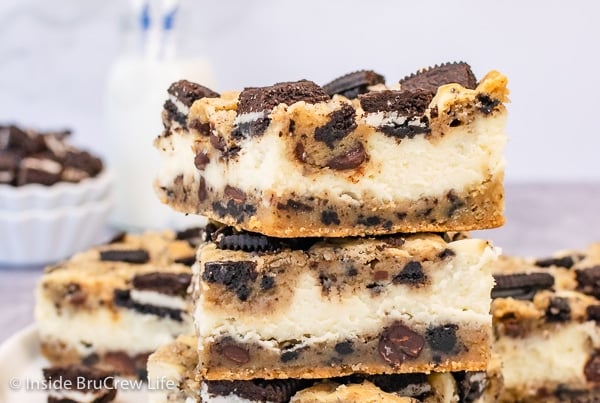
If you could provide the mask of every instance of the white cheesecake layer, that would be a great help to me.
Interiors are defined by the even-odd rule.
[[[423,328],[429,325],[453,323],[470,328],[491,327],[491,317],[489,313],[490,294],[493,283],[490,266],[496,259],[496,252],[485,240],[467,239],[448,244],[456,255],[437,270],[428,273],[430,283],[423,288],[400,285],[383,286],[380,294],[376,295],[365,287],[352,294],[345,294],[341,297],[323,297],[322,286],[314,274],[304,273],[299,275],[290,301],[285,308],[277,309],[275,313],[266,316],[263,312],[256,315],[229,315],[221,309],[212,309],[209,304],[205,305],[201,291],[195,310],[195,323],[202,343],[211,342],[223,334],[236,335],[241,342],[252,342],[260,344],[265,348],[278,351],[278,341],[289,340],[323,342],[360,335],[372,335],[380,333],[382,328],[397,320],[409,326],[416,324]]]
[[[280,196],[293,191],[298,195],[326,195],[332,201],[345,198],[349,191],[358,201],[362,201],[361,193],[374,197],[380,202],[409,199],[414,200],[425,197],[443,194],[452,189],[459,190],[472,188],[503,172],[504,164],[502,154],[506,140],[504,131],[506,114],[497,114],[480,119],[476,119],[471,124],[449,129],[447,134],[432,142],[422,135],[400,141],[378,132],[368,137],[365,149],[369,155],[369,161],[364,164],[364,174],[348,179],[351,172],[322,169],[316,174],[305,175],[303,167],[287,150],[288,144],[279,137],[279,128],[271,126],[262,136],[245,139],[240,142],[241,149],[235,159],[226,164],[215,158],[207,165],[203,174],[207,185],[215,192],[221,192],[227,184],[254,195],[258,191],[268,191]],[[157,181],[158,186],[171,187],[176,177],[183,174],[185,183],[199,179],[199,172],[194,165],[194,154],[190,151],[193,141],[190,135],[177,132],[169,136],[161,138],[158,144],[163,158]]]
[[[584,366],[589,359],[591,351],[600,347],[600,335],[594,322],[569,323],[559,327],[552,331],[536,333],[524,338],[502,337],[494,343],[494,351],[502,357],[504,381],[505,385],[508,389],[520,389],[524,387],[531,388],[530,392],[533,396],[539,388],[549,384],[562,384],[574,387],[585,386]]]
[[[160,346],[169,342],[179,335],[192,331],[191,320],[184,314],[181,322],[148,314],[141,314],[129,309],[120,309],[113,311],[99,309],[92,312],[88,311],[80,311],[75,313],[66,311],[57,311],[51,301],[39,299],[35,309],[36,321],[41,341],[60,341],[73,348],[83,357],[94,352],[99,353],[111,351],[124,351],[131,355],[153,351]]]

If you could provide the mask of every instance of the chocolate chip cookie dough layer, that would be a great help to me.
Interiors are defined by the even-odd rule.
[[[192,329],[191,318],[189,314],[187,291],[191,278],[191,270],[189,266],[193,262],[197,245],[196,239],[184,239],[189,233],[176,234],[170,231],[160,232],[151,232],[141,235],[126,235],[117,241],[74,256],[69,260],[47,268],[36,288],[35,316],[43,354],[54,364],[63,365],[79,363],[105,368],[123,375],[135,375],[144,376],[147,356],[161,345]]]
[[[199,351],[203,378],[211,380],[266,378],[327,378],[359,372],[371,374],[441,371],[482,370],[488,364],[491,332],[490,296],[493,280],[489,269],[497,254],[487,242],[474,239],[451,240],[435,234],[337,239],[308,240],[298,244],[281,239],[277,241],[255,234],[231,234],[221,229],[199,252],[199,262],[195,265],[194,320],[199,338]]]
[[[479,403],[496,402],[502,385],[499,361],[493,359],[486,371],[445,373],[441,374],[412,374],[378,375],[369,376],[357,374],[348,377],[310,380],[290,379],[270,380],[258,379],[243,381],[200,381],[196,378],[198,362],[196,351],[197,341],[194,336],[181,336],[175,341],[158,349],[148,360],[150,399],[151,403],[234,402],[246,403],[263,402],[281,403],[338,402],[356,403],[373,402],[426,402],[430,403],[451,402]]]
[[[506,77],[495,71],[488,73],[478,84],[465,63],[437,67],[402,80],[399,87],[387,87],[374,75],[365,76],[370,86],[357,86],[361,93],[348,90],[348,81],[323,87],[306,80],[278,84],[219,95],[199,85],[183,81],[173,84],[163,117],[166,131],[154,141],[162,157],[162,164],[155,183],[160,199],[181,212],[206,215],[210,218],[243,229],[279,237],[300,237],[317,236],[340,237],[405,232],[448,231],[490,228],[503,224],[503,150],[506,137],[504,132],[507,96]]]
[[[505,390],[502,396],[502,402],[561,402],[566,401],[591,402],[600,400],[600,330],[597,323],[600,318],[600,301],[592,295],[587,295],[579,291],[592,291],[589,280],[594,275],[600,245],[594,245],[586,251],[564,253],[548,259],[530,260],[502,257],[495,269],[496,285],[492,294],[495,298],[492,304],[495,332],[494,351],[502,357],[505,382]]]

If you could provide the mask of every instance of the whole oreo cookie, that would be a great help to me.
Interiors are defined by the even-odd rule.
[[[368,92],[368,87],[371,86],[385,83],[385,77],[371,70],[361,70],[355,72],[349,73],[334,80],[323,86],[323,90],[329,95],[332,96],[336,94],[341,95],[347,98],[352,99],[356,98],[361,94]]]
[[[234,393],[241,398],[251,401],[261,401],[279,403],[283,403],[288,402],[295,393],[303,387],[307,386],[309,381],[294,379],[281,379],[267,380],[255,379],[257,380],[239,381],[205,381],[210,395],[229,396]]]

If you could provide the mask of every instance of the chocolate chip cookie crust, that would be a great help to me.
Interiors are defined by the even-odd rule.
[[[165,130],[154,142],[163,158],[155,184],[160,199],[179,211],[203,215],[228,225],[277,237],[327,236],[332,237],[355,236],[400,232],[453,231],[498,227],[503,223],[503,150],[506,139],[504,131],[508,90],[506,77],[494,70],[477,82],[466,64],[452,64],[452,76],[429,77],[425,71],[406,78],[397,86],[386,86],[377,77],[356,92],[340,91],[347,87],[332,84],[322,87],[305,80],[218,94],[199,85],[183,81],[173,84],[163,115]]]

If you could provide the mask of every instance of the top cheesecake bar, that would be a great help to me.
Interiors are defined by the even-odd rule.
[[[184,213],[200,214],[233,227],[277,237],[334,237],[434,231],[459,231],[497,227],[503,224],[503,187],[506,104],[508,100],[507,77],[493,70],[478,82],[467,63],[449,63],[418,71],[393,85],[386,85],[383,77],[371,70],[351,73],[322,86],[306,80],[219,94],[198,84],[182,80],[171,85],[163,113],[164,132],[154,141],[162,160],[155,186],[161,201]]]

